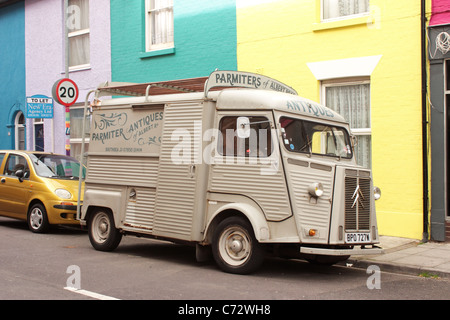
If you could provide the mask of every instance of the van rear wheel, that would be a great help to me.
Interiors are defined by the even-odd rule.
[[[226,272],[240,274],[248,274],[260,267],[264,259],[264,252],[262,246],[256,239],[254,235],[253,230],[249,222],[240,217],[229,217],[219,223],[214,233],[212,246],[213,250],[213,255],[216,262],[221,269]]]
[[[88,228],[89,238],[92,245],[96,250],[103,251],[111,251],[117,248],[122,238],[122,234],[120,232],[115,226],[113,217],[111,211],[100,209],[93,212],[90,216],[88,223]]]

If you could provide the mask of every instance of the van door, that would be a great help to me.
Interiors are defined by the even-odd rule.
[[[218,126],[217,151],[211,166],[210,191],[218,193],[243,196],[254,201],[263,211],[267,220],[272,221],[283,221],[292,215],[287,188],[280,156],[272,113],[255,111],[249,112],[237,112],[219,112]],[[238,118],[245,118],[248,124],[248,137],[241,136],[238,129]]]
[[[204,211],[204,200],[206,188],[202,174],[205,166],[201,164],[202,160],[202,126],[203,110],[208,108],[203,106],[203,102],[189,102],[176,104],[167,104],[164,113],[164,123],[160,153],[160,159],[157,184],[154,223],[154,235],[164,236],[184,240],[198,240],[198,235],[192,233],[194,224],[204,224],[200,219],[195,219],[195,214]]]
[[[280,147],[290,193],[300,238],[302,242],[319,243],[327,243],[328,239],[331,210],[333,199],[333,188],[335,172],[335,167],[331,161],[327,161],[323,156],[313,156],[313,154],[321,154],[321,149],[326,145],[327,137],[324,130],[327,126],[320,123],[310,122],[288,114],[282,114],[275,112],[276,121],[280,129]],[[318,184],[323,188],[323,194],[319,197],[312,196],[309,190]],[[317,131],[307,131],[316,133],[312,135],[307,134],[306,123],[310,128],[317,127]],[[309,234],[309,230],[314,230],[314,235]],[[330,150],[322,152],[332,152]]]

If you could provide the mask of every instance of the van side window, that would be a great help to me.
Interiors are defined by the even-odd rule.
[[[15,176],[15,172],[18,170],[23,170],[24,174],[24,178],[29,178],[29,172],[30,172],[27,161],[26,160],[23,156],[17,155],[10,155],[8,158],[7,162],[5,167],[4,174],[10,176]]]
[[[271,129],[270,121],[266,117],[256,116],[248,116],[250,123],[250,134],[249,138],[239,138],[236,133],[237,116],[228,116],[222,118],[219,125],[218,152],[224,156],[255,157],[266,157],[270,156],[272,152]]]

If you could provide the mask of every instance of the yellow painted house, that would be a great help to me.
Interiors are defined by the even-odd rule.
[[[428,219],[428,209],[424,210],[424,190],[428,190],[428,177],[423,175],[424,169],[422,136],[422,96],[421,13],[421,1],[398,0],[237,0],[237,49],[238,69],[263,74],[280,80],[295,88],[301,96],[320,102],[338,111],[350,122],[353,134],[358,137],[357,154],[357,163],[373,169],[374,183],[382,189],[382,197],[376,204],[379,233],[383,235],[422,239],[424,230],[424,216]],[[426,4],[426,15],[430,14],[430,4]]]

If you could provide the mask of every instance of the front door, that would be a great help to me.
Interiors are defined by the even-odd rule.
[[[35,130],[34,134],[35,140],[35,151],[44,151],[44,127],[43,123],[38,123],[34,125],[34,130]]]

